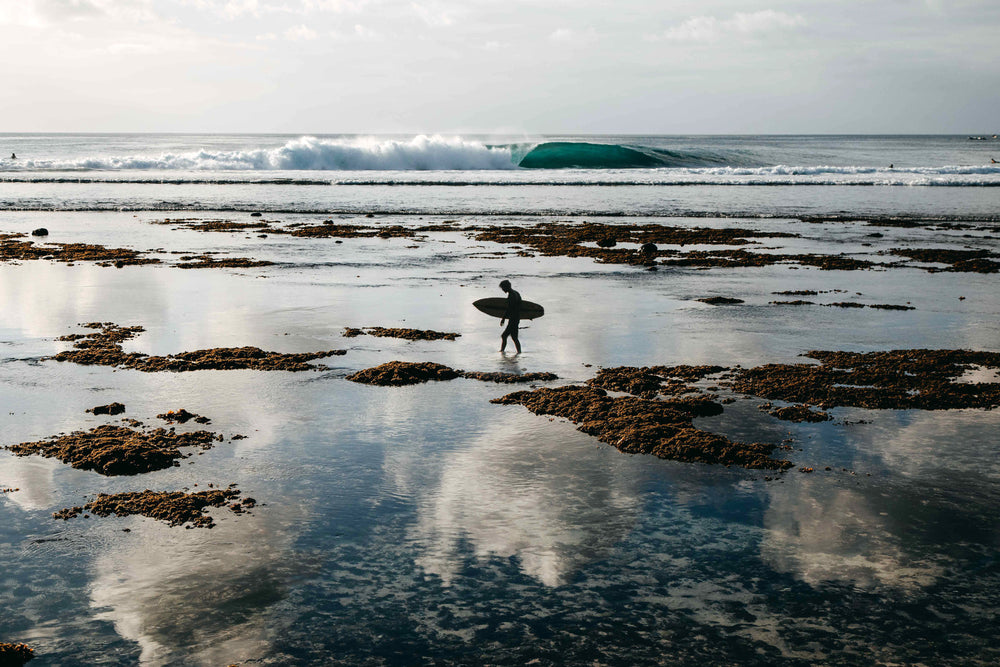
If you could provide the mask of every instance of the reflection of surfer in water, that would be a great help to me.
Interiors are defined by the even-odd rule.
[[[500,351],[504,353],[507,343],[508,335],[513,341],[518,354],[521,352],[521,348],[518,336],[518,330],[522,297],[518,292],[512,289],[511,284],[509,280],[504,280],[498,285],[507,295],[507,308],[500,322],[500,326],[504,325],[505,320],[509,320],[507,325],[502,334]]]

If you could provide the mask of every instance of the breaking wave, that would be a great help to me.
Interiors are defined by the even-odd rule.
[[[1000,174],[1000,164],[884,167],[808,163],[811,156],[768,153],[747,146],[666,148],[635,143],[598,143],[586,141],[541,141],[514,143],[493,143],[460,137],[421,135],[409,138],[363,137],[318,138],[306,135],[272,147],[240,147],[212,150],[206,148],[156,154],[104,155],[89,153],[79,157],[39,159],[0,159],[0,181],[17,182],[23,178],[72,183],[70,177],[40,176],[38,172],[120,172],[114,179],[123,183],[135,178],[166,183],[231,184],[242,178],[261,184],[318,185],[351,182],[359,184],[368,179],[381,184],[431,184],[421,172],[500,172],[456,180],[454,173],[434,176],[436,183],[453,185],[464,184],[559,184],[740,185],[810,184],[815,185],[995,185]],[[387,174],[360,177],[340,176],[331,181],[316,180],[321,177],[302,174],[276,175],[272,172],[324,172],[412,172],[409,176]],[[177,172],[213,172],[210,178]],[[259,172],[252,177],[244,172]]]
[[[706,167],[716,165],[724,165],[732,159],[708,152],[699,153],[612,144],[599,144],[583,142],[545,142],[534,146],[518,160],[518,167],[534,169],[564,169],[571,168],[594,169],[679,168]]]
[[[509,144],[490,144],[465,138],[421,135],[409,139],[361,138],[324,139],[306,136],[291,140],[280,147],[225,151],[198,151],[152,155],[94,156],[61,160],[4,160],[0,171],[123,171],[127,170],[166,171],[456,171],[534,169],[628,169],[693,168],[732,165],[734,156],[723,156],[709,152],[684,152],[649,147],[562,141]]]
[[[306,136],[289,141],[280,147],[235,151],[203,151],[152,156],[123,156],[91,157],[73,160],[26,160],[4,166],[25,170],[276,170],[302,171],[325,170],[484,170],[515,169],[510,148],[506,146],[492,146],[459,138],[420,135],[408,140],[367,139],[359,138],[329,140]]]

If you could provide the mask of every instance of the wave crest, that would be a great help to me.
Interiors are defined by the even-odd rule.
[[[351,171],[356,170],[488,170],[515,169],[510,148],[506,146],[492,146],[458,137],[449,137],[420,135],[407,140],[355,138],[345,139],[323,139],[307,136],[292,140],[279,147],[237,151],[201,151],[153,156],[94,157],[68,161],[46,160],[23,160],[16,166],[22,170],[298,170],[306,171],[321,170]]]

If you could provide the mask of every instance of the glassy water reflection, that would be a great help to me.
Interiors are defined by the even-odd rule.
[[[218,272],[197,276],[167,268],[117,272],[86,267],[1,266],[0,422],[4,445],[104,423],[83,410],[117,399],[127,403],[127,415],[153,422],[157,413],[182,407],[212,417],[212,430],[249,435],[142,478],[105,478],[49,460],[0,454],[0,486],[22,489],[0,496],[0,640],[28,641],[40,652],[37,664],[437,664],[675,664],[679,665],[990,664],[1000,659],[995,600],[1000,593],[1000,456],[998,413],[835,410],[836,421],[816,426],[778,423],[744,400],[698,425],[742,439],[793,440],[793,459],[818,470],[765,483],[761,473],[625,456],[565,423],[489,402],[512,388],[462,380],[402,388],[365,387],[344,381],[348,372],[393,359],[436,361],[467,370],[554,371],[567,383],[591,377],[599,364],[787,362],[806,349],[957,346],[986,347],[997,338],[995,290],[987,277],[962,278],[969,303],[954,304],[952,278],[912,272],[904,279],[798,271],[796,287],[827,286],[918,298],[921,327],[907,314],[768,309],[771,291],[789,287],[783,268],[754,273],[676,272],[669,281],[584,263],[516,264],[533,297],[554,307],[523,336],[527,352],[517,359],[497,356],[497,325],[458,308],[492,291],[503,267],[469,261],[361,266],[374,255],[359,245],[322,270],[288,267],[258,276]],[[128,348],[156,354],[223,345],[254,345],[288,352],[347,347],[348,355],[329,359],[330,370],[305,374],[234,372],[152,374],[70,366],[40,359],[63,347],[52,338],[94,319],[148,327]],[[142,518],[53,521],[49,514],[99,492],[204,486],[234,483],[261,503],[252,515],[219,517],[213,531],[176,530]],[[458,342],[413,343],[340,337],[342,326],[395,325],[432,327],[463,332]],[[714,292],[746,298],[746,309],[711,309],[690,300]]]

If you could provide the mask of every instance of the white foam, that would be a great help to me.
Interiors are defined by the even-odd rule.
[[[929,176],[952,175],[1000,175],[1000,165],[954,165],[892,168],[864,166],[800,165],[776,165],[765,167],[730,167],[696,168],[686,170],[692,173],[725,176],[806,176],[830,174],[855,175],[875,174],[888,176],[895,175],[920,175]]]
[[[305,136],[289,141],[282,146],[241,151],[202,151],[174,154],[91,157],[68,161],[48,160],[23,160],[16,165],[21,170],[315,170],[486,170],[515,169],[510,148],[496,147],[458,137],[420,135],[406,140],[365,138],[327,139]]]

